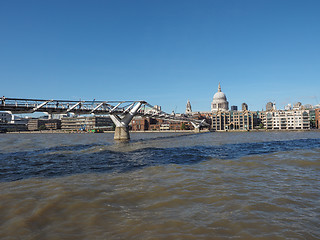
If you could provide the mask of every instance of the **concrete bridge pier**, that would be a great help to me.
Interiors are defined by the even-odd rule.
[[[194,132],[196,133],[200,133],[200,129],[202,125],[203,127],[203,125],[205,121],[206,120],[202,120],[200,123],[198,123],[191,121],[191,125],[192,124],[194,128]]]
[[[121,115],[123,116],[119,116],[115,114],[111,114],[110,117],[116,126],[114,136],[114,140],[126,141],[130,139],[129,128],[129,124],[134,116],[135,116],[137,112],[143,103],[144,102],[138,102],[128,113],[124,114]]]
[[[117,140],[125,141],[130,139],[129,128],[130,127],[118,127],[116,126],[114,135],[114,139]]]
[[[200,133],[200,127],[196,127],[194,130],[195,133]]]

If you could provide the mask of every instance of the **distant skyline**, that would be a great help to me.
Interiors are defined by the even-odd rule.
[[[68,1],[56,0],[42,1],[38,0],[28,1],[0,1],[0,94],[9,97],[80,100],[144,100],[153,105],[159,105],[167,112],[184,112],[189,98],[193,111],[210,111],[210,104],[220,81],[222,90],[226,95],[230,106],[235,105],[240,109],[243,102],[247,103],[250,111],[264,109],[267,102],[276,102],[277,108],[283,109],[284,105],[298,103],[315,105],[320,103],[320,1],[316,0],[240,0],[205,0],[197,1],[179,0],[148,1],[150,0],[118,1]]]

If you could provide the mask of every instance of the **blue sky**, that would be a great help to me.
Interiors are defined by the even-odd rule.
[[[186,100],[190,99],[194,111],[209,111],[211,101],[220,81],[230,105],[240,105],[245,101],[251,110],[261,110],[268,101],[275,101],[279,109],[288,103],[301,102],[315,105],[320,102],[320,1],[316,0],[202,0],[198,1],[178,0],[131,0],[125,1],[117,0],[69,1],[61,0],[33,1],[0,1],[0,94],[7,97],[86,100],[144,100],[154,105],[161,105],[165,111],[185,112]]]

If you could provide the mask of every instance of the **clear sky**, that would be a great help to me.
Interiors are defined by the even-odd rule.
[[[210,111],[210,104],[219,82],[231,105],[241,106],[241,102],[246,102],[251,110],[261,110],[268,101],[276,101],[278,109],[289,103],[301,102],[314,105],[320,102],[320,0],[314,0],[140,0],[92,0],[88,1],[74,0],[19,0],[0,0],[0,94],[9,97],[82,100],[144,100],[154,105],[161,105],[164,111],[184,112],[188,98],[194,111]]]

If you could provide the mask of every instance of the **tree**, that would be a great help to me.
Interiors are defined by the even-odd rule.
[[[38,130],[42,131],[40,130],[46,130],[46,126],[45,125],[40,125],[38,128]]]

